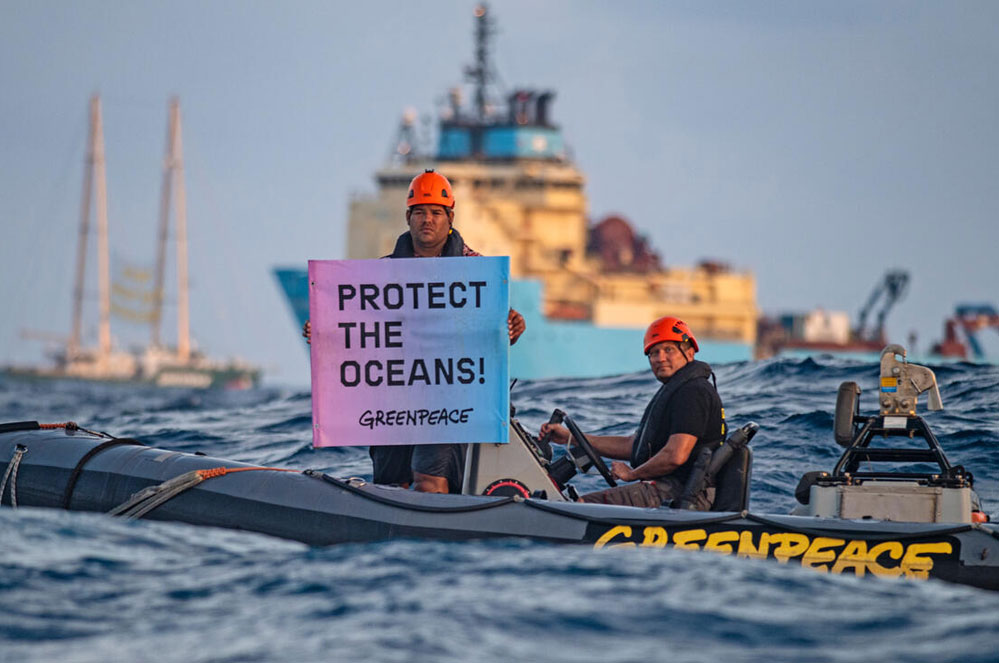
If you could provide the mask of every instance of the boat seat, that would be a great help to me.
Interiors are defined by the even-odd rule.
[[[732,457],[728,460],[715,477],[715,497],[710,511],[729,512],[736,512],[748,509],[749,499],[752,461],[752,452],[750,447],[746,445],[733,451]]]

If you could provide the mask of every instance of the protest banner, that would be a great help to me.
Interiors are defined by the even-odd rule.
[[[507,442],[509,409],[508,362],[509,257],[471,257],[460,259],[440,258],[309,261],[313,432],[314,447],[364,445]]]

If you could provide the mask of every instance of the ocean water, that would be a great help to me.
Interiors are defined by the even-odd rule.
[[[939,582],[826,575],[794,566],[669,549],[596,549],[510,540],[454,543],[406,540],[317,548],[254,534],[160,522],[124,522],[99,514],[25,508],[0,510],[0,662],[195,661],[811,661],[999,661],[999,593]],[[367,453],[360,449],[311,449],[309,392],[290,388],[235,393],[141,390],[63,383],[0,382],[0,420],[75,421],[89,428],[142,439],[151,445],[282,467],[321,469],[337,476],[371,476]],[[862,409],[874,410],[878,366],[820,356],[716,366],[716,374],[730,424],[758,422],[750,509],[762,513],[787,513],[794,505],[793,490],[803,471],[832,468],[841,451],[830,435],[836,389],[842,380],[856,380],[864,390]],[[924,414],[952,461],[971,469],[987,513],[999,519],[999,366],[934,365],[946,410]],[[633,374],[601,379],[521,382],[512,391],[518,419],[534,432],[557,406],[572,414],[586,431],[630,434],[657,384],[648,374]],[[601,487],[597,475],[575,480],[581,491]]]

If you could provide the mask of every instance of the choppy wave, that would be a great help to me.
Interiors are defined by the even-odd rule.
[[[518,541],[456,543],[408,540],[317,548],[252,534],[151,521],[125,522],[94,514],[23,508],[0,510],[0,661],[224,661],[433,660],[628,661],[669,659],[684,661],[996,661],[999,594],[935,581],[919,582],[826,575],[792,566],[673,550],[601,550]],[[339,475],[371,476],[367,454],[361,449],[312,449],[309,392],[272,389],[233,394],[0,382],[0,420],[73,421],[159,446],[278,466],[323,469]],[[820,357],[718,366],[716,373],[730,423],[759,422],[752,482],[753,511],[785,513],[794,505],[793,490],[803,471],[831,468],[841,452],[830,434],[836,389],[843,379],[859,382],[867,408],[873,408],[877,365]],[[925,415],[953,462],[971,469],[987,511],[999,519],[999,367],[950,364],[935,367],[946,410]],[[630,434],[656,384],[648,374],[634,374],[594,380],[523,382],[512,391],[518,419],[532,432],[558,407],[572,413],[585,430]],[[580,489],[598,488],[598,476],[581,478]]]

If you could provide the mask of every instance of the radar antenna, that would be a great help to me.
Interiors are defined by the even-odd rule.
[[[481,2],[474,10],[475,22],[475,64],[465,68],[466,79],[475,85],[474,97],[476,120],[482,125],[492,114],[493,105],[490,103],[488,87],[496,77],[489,57],[489,37],[496,32],[486,4]]]

